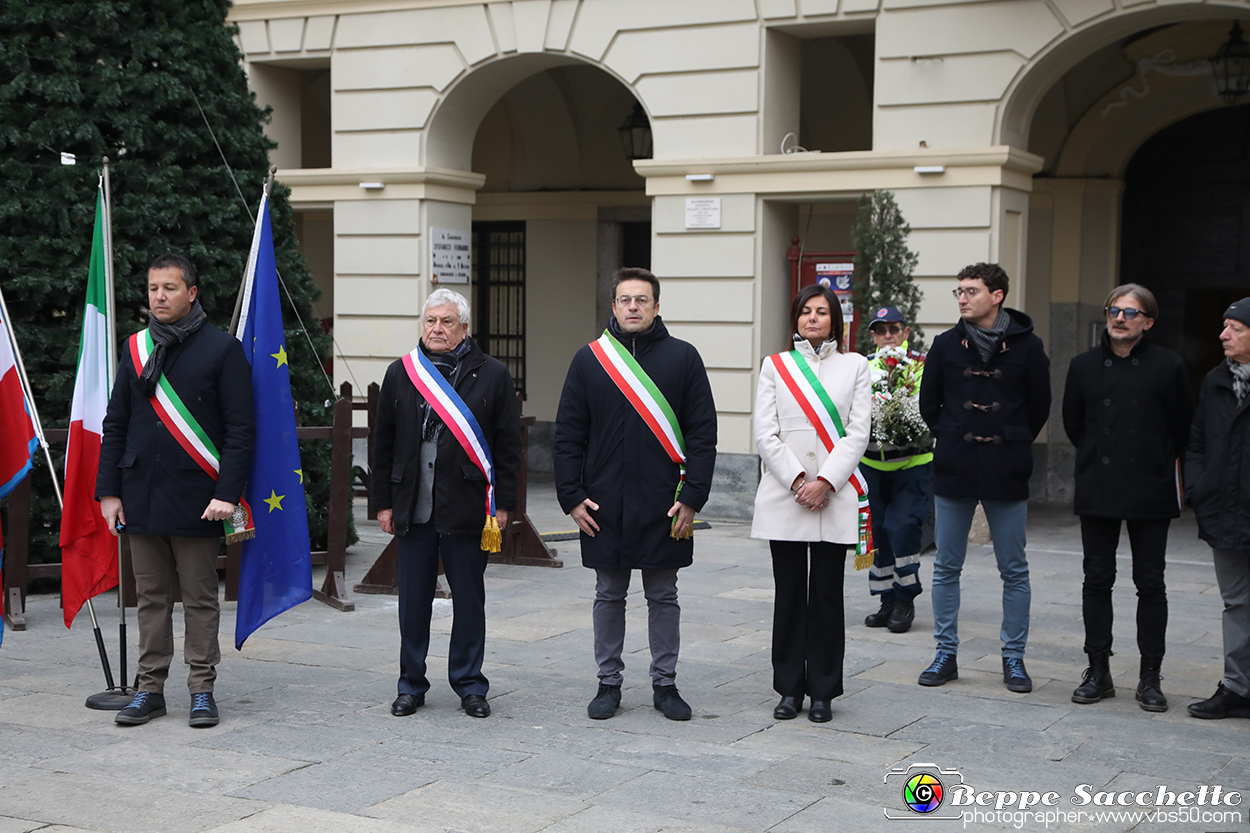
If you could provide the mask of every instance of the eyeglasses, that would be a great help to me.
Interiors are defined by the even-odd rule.
[[[981,291],[981,289],[977,287],[960,287],[952,290],[952,295],[957,299],[966,295],[970,300],[978,295]]]
[[[904,329],[903,325],[897,324],[892,324],[894,325],[874,326],[870,328],[871,331],[881,335],[887,334],[894,335],[901,334]]]
[[[639,295],[635,296],[625,295],[620,295],[615,300],[617,305],[623,307],[628,307],[633,300],[639,307],[647,307],[652,301],[651,297],[646,295]]]
[[[1111,319],[1117,319],[1122,312],[1126,320],[1131,321],[1135,319],[1138,315],[1145,315],[1144,310],[1133,308],[1123,308],[1115,306],[1110,306],[1105,309],[1106,315]]]

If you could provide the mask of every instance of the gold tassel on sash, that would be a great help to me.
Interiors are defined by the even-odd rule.
[[[480,549],[492,553],[500,553],[502,546],[502,532],[495,517],[493,516],[488,516],[484,525],[481,537]]]

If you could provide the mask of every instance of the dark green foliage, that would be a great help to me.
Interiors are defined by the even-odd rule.
[[[894,306],[902,312],[911,328],[909,345],[914,349],[923,350],[924,340],[923,331],[916,323],[922,294],[912,278],[919,257],[906,246],[910,228],[899,210],[890,191],[878,191],[860,198],[860,215],[851,237],[856,250],[854,280],[854,306],[863,322],[871,322],[871,312],[883,306]],[[866,355],[875,350],[867,325],[858,329],[855,350]]]
[[[269,114],[258,108],[246,82],[232,30],[225,25],[228,0],[8,0],[0,5],[0,283],[8,303],[44,427],[67,427],[76,364],[101,158],[110,158],[118,339],[146,327],[146,267],[151,258],[168,250],[187,254],[199,272],[199,297],[211,325],[228,328],[254,226],[205,121],[210,124],[248,204],[255,210],[268,169],[267,152],[274,146],[261,129]],[[320,369],[329,353],[329,339],[315,329],[315,355],[284,297],[286,345],[302,425],[329,425],[331,392]],[[302,320],[317,327],[311,309],[316,289],[295,241],[288,189],[276,186],[271,211],[278,267]],[[313,547],[325,548],[330,458],[327,442],[301,442]],[[32,561],[58,561],[59,514],[43,462],[32,478],[36,494],[32,531]],[[75,153],[78,165],[62,166],[59,152]],[[58,443],[52,453],[60,469],[65,448]]]

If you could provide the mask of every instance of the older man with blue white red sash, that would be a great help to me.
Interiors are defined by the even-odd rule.
[[[592,719],[612,718],[621,702],[626,595],[633,569],[640,570],[648,607],[653,705],[671,720],[689,720],[692,712],[674,685],[680,638],[680,608],[677,601],[677,571],[693,562],[693,518],[708,499],[714,466],[717,430],[716,411],[703,362],[694,346],[670,336],[659,316],[659,280],[646,269],[626,268],[616,272],[610,326],[598,340],[578,350],[568,371],[558,411],[553,445],[557,498],[579,527],[583,565],[597,571],[593,619],[599,688],[587,711]]]
[[[469,305],[463,295],[440,288],[426,298],[422,338],[417,348],[388,367],[381,389],[374,431],[371,502],[383,530],[398,537],[399,614],[401,634],[400,673],[392,714],[406,717],[423,705],[430,686],[426,673],[432,607],[440,555],[453,598],[453,621],[448,658],[448,679],[468,716],[489,717],[488,681],[482,672],[485,646],[485,602],[484,573],[489,553],[500,551],[501,534],[516,503],[521,447],[519,408],[512,379],[503,363],[485,354],[468,335]]]

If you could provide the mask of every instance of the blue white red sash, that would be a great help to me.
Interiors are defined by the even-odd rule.
[[[769,356],[776,371],[815,429],[827,452],[832,452],[837,442],[845,436],[845,429],[836,405],[803,356],[796,351]],[[873,545],[871,515],[868,497],[868,485],[858,466],[853,471],[848,481],[856,492],[858,501],[858,538],[855,563],[856,569],[864,569],[872,564]]]
[[[491,552],[500,552],[502,537],[496,519],[495,480],[491,453],[481,428],[468,406],[450,384],[424,354],[419,346],[401,359],[411,381],[425,400],[435,411],[472,462],[481,472],[487,483],[486,518],[482,536],[482,549]]]

